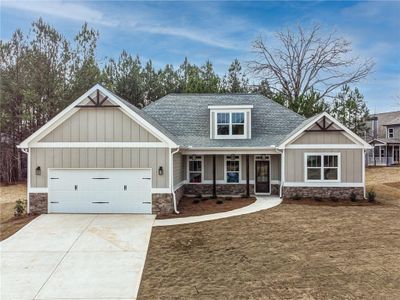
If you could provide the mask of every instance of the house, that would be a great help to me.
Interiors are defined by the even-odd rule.
[[[367,122],[369,133],[366,139],[374,148],[367,153],[367,162],[369,166],[388,166],[398,164],[400,163],[400,111],[393,112],[379,113],[371,116]]]
[[[297,194],[301,196],[338,197],[348,198],[351,193],[355,193],[359,199],[365,195],[364,152],[372,147],[328,114],[324,113],[307,119],[269,99],[257,94],[173,94],[165,96],[141,110],[99,85],[96,85],[21,143],[18,147],[28,154],[28,210],[35,213],[150,213],[177,212],[177,204],[183,195],[241,195],[258,194],[291,197]]]

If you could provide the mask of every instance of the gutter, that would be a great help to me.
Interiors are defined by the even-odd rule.
[[[173,181],[173,158],[174,154],[178,153],[180,149],[179,146],[178,147],[175,151],[171,153],[170,160],[170,179],[171,195],[172,193],[174,211],[177,214],[179,214],[179,210],[178,212],[177,207],[176,195],[174,190]]]

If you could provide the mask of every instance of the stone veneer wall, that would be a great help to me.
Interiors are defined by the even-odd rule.
[[[155,193],[157,194],[152,194],[152,212],[153,214],[166,213],[172,213],[173,211],[173,203],[172,194],[168,193]]]
[[[290,198],[297,194],[301,197],[307,198],[311,198],[317,196],[323,198],[329,198],[333,196],[339,199],[349,199],[352,192],[353,192],[357,195],[357,199],[364,199],[364,192],[362,187],[283,187],[283,194],[284,198]]]
[[[40,214],[47,213],[48,211],[48,194],[46,193],[29,193],[29,205],[30,213],[35,214]]]
[[[235,195],[239,196],[246,193],[246,184],[216,184],[216,191],[217,195]],[[213,184],[184,184],[184,195],[195,195],[199,194],[206,195],[212,195],[213,191]],[[254,185],[250,183],[250,194],[254,194]]]

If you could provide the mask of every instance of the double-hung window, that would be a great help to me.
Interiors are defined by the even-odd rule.
[[[387,138],[394,138],[394,128],[388,128],[387,131]]]
[[[339,168],[340,162],[340,153],[329,153],[327,154],[305,154],[305,161],[306,159],[305,166],[306,171],[305,173],[306,181],[331,181],[336,182],[340,181],[340,172]]]
[[[245,137],[245,112],[216,112],[216,135],[222,137]]]
[[[240,156],[238,155],[228,155],[230,156],[226,156],[226,182],[229,183],[239,183],[240,177]]]
[[[203,172],[203,161],[202,156],[198,156],[192,155],[194,156],[189,156],[188,172],[189,182],[192,183],[200,183],[202,182]]]

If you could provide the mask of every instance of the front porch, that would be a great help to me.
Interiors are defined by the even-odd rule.
[[[174,188],[178,200],[184,196],[196,196],[201,195],[205,197],[229,196],[238,197],[248,197],[255,194],[260,195],[279,195],[280,175],[280,154],[273,154],[255,154],[229,153],[219,154],[193,153],[184,153],[173,162],[175,171],[181,165],[181,174],[180,178],[174,178]]]
[[[400,143],[387,143],[378,141],[374,141],[372,144],[375,148],[367,152],[367,166],[387,166],[396,165],[400,164]]]

